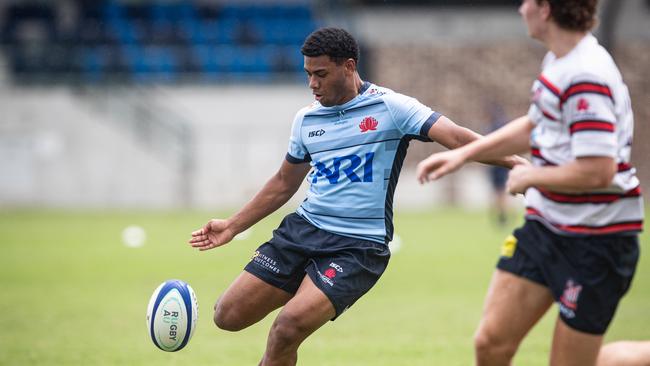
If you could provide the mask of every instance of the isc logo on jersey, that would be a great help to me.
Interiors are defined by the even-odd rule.
[[[188,284],[180,280],[168,280],[157,287],[150,299],[147,310],[147,327],[151,338],[154,344],[163,351],[174,352],[179,350],[186,346],[193,334],[198,316],[198,305],[194,291]]]
[[[311,131],[308,133],[308,137],[310,138],[315,137],[319,137],[325,134],[326,131],[324,129],[321,129],[317,130]]]

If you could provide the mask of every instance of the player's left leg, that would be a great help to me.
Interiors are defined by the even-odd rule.
[[[602,347],[598,356],[597,366],[650,366],[650,341],[618,341],[616,342],[608,343]]]
[[[310,276],[306,275],[296,294],[283,308],[275,320],[271,328],[267,342],[267,348],[259,365],[265,366],[278,365],[295,365],[297,361],[297,350],[301,343],[311,334],[328,321],[336,316],[335,308],[329,299],[311,280]]]
[[[314,247],[309,263],[305,268],[305,275],[295,295],[282,309],[271,328],[262,365],[293,365],[296,361],[298,348],[305,338],[328,321],[336,319],[374,286],[388,265],[390,254],[388,247],[384,244],[366,241],[340,236],[322,231],[318,231],[312,235],[321,244]]]
[[[638,238],[634,236],[589,236],[591,237],[565,239],[558,245],[567,259],[567,265],[571,260],[573,265],[560,266],[549,278],[555,291],[560,313],[556,323],[550,360],[551,365],[596,366],[604,335],[615,313],[620,301],[629,288],[638,260]]]
[[[591,366],[595,365],[602,342],[604,336],[581,332],[570,327],[563,321],[558,318],[556,322],[550,358],[550,366]]]

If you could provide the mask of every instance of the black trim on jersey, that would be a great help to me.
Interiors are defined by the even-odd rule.
[[[333,217],[337,218],[350,219],[371,220],[382,220],[385,218],[381,217],[354,217],[342,216],[326,214],[318,213],[313,212],[306,209],[305,208],[305,207],[301,205],[300,207],[305,211],[311,214],[319,216]]]
[[[615,125],[615,122],[609,120],[592,118],[585,118],[581,119],[573,120],[569,123],[569,127],[579,123],[588,123],[592,122],[597,123],[603,123],[611,125]]]
[[[604,192],[580,194],[567,194],[558,192],[554,192],[549,190],[536,187],[531,187],[535,189],[545,198],[556,203],[577,205],[584,204],[610,204],[623,199],[632,198],[637,198],[641,197],[641,191],[639,187],[637,187],[626,192],[622,193],[608,193]]]
[[[591,119],[589,120],[582,120],[574,121],[569,124],[569,129],[570,135],[574,135],[576,133],[588,131],[606,132],[613,133],[615,132],[615,123],[605,120]]]
[[[285,158],[289,163],[294,164],[306,163],[311,161],[311,159],[310,154],[307,153],[303,159],[299,159],[294,157],[288,153],[287,153],[285,157]]]
[[[317,151],[311,153],[312,155],[324,152],[332,151],[337,150],[344,149],[352,147],[366,145],[384,142],[391,141],[396,141],[401,139],[395,138],[391,138],[393,139],[389,139],[373,141],[357,144],[347,146],[343,147],[338,147],[330,149],[323,150]]]
[[[335,112],[323,114],[307,114],[302,118],[319,117],[331,117],[336,116],[340,114],[340,110],[339,112]]]
[[[583,81],[569,85],[564,92],[561,97],[561,104],[566,103],[568,99],[573,97],[577,95],[586,94],[594,94],[604,96],[611,100],[614,105],[615,101],[611,90],[608,85],[587,81]]]
[[[605,235],[609,234],[618,235],[625,235],[628,233],[634,233],[643,231],[643,220],[628,221],[616,222],[601,226],[575,225],[563,225],[551,222],[533,207],[527,206],[526,209],[526,219],[530,219],[534,220],[539,217],[540,222],[552,230],[559,230],[565,233],[582,236],[585,235]]]
[[[363,83],[361,87],[358,92],[360,95],[366,92],[372,84],[373,83],[371,83],[367,81],[363,81]]]
[[[429,141],[433,141],[428,137],[428,133],[431,128],[439,119],[442,115],[442,114],[437,112],[433,112],[431,115],[425,122],[422,126],[420,130],[420,135],[427,138],[428,140]]]
[[[385,242],[388,243],[393,239],[394,228],[393,221],[393,201],[394,193],[399,177],[410,141],[414,139],[422,141],[430,141],[429,139],[423,140],[421,136],[413,135],[406,135],[400,139],[400,142],[397,148],[391,169],[390,178],[387,189],[385,201],[385,229],[386,231]]]

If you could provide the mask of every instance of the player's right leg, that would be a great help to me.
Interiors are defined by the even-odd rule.
[[[220,298],[215,306],[214,321],[219,328],[231,331],[237,331],[245,328],[259,321],[272,311],[286,304],[294,295],[302,282],[307,261],[305,254],[305,249],[296,243],[296,233],[300,233],[301,226],[304,220],[291,213],[284,219],[280,225],[273,233],[273,238],[259,247],[254,253],[244,272],[236,279]]]
[[[302,270],[303,279],[295,295],[283,308],[276,318],[270,331],[266,349],[261,365],[265,366],[278,365],[294,365],[297,360],[297,352],[299,347],[306,338],[328,321],[336,319],[374,286],[386,268],[390,257],[387,245],[338,235],[321,230],[304,221],[301,242],[311,242],[311,254],[308,265],[304,266]]]
[[[215,306],[214,321],[218,328],[230,331],[237,331],[245,328],[257,322],[262,319],[271,312],[287,303],[291,298],[294,295],[269,284],[244,270],[240,275],[230,286],[219,299]]]
[[[545,287],[527,279],[502,270],[497,269],[492,278],[485,302],[483,315],[475,336],[475,348],[476,364],[480,366],[491,365],[505,366],[509,365],[522,339],[553,303],[552,293]]]

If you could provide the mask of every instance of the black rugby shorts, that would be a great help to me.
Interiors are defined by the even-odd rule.
[[[549,288],[558,304],[561,319],[573,329],[597,335],[604,334],[612,319],[620,300],[629,288],[634,275],[639,256],[638,235],[613,235],[565,236],[556,234],[539,222],[532,220],[527,220],[524,226],[514,231],[514,238],[510,237],[504,245],[497,268],[531,280]]]
[[[387,245],[375,242],[337,235],[317,228],[296,213],[292,213],[285,217],[280,225],[273,233],[272,239],[260,246],[253,255],[250,262],[245,266],[245,270],[273,286],[295,294],[305,275],[309,275],[314,284],[325,293],[334,306],[336,315],[333,320],[350,307],[376,283],[388,265],[390,253]]]

